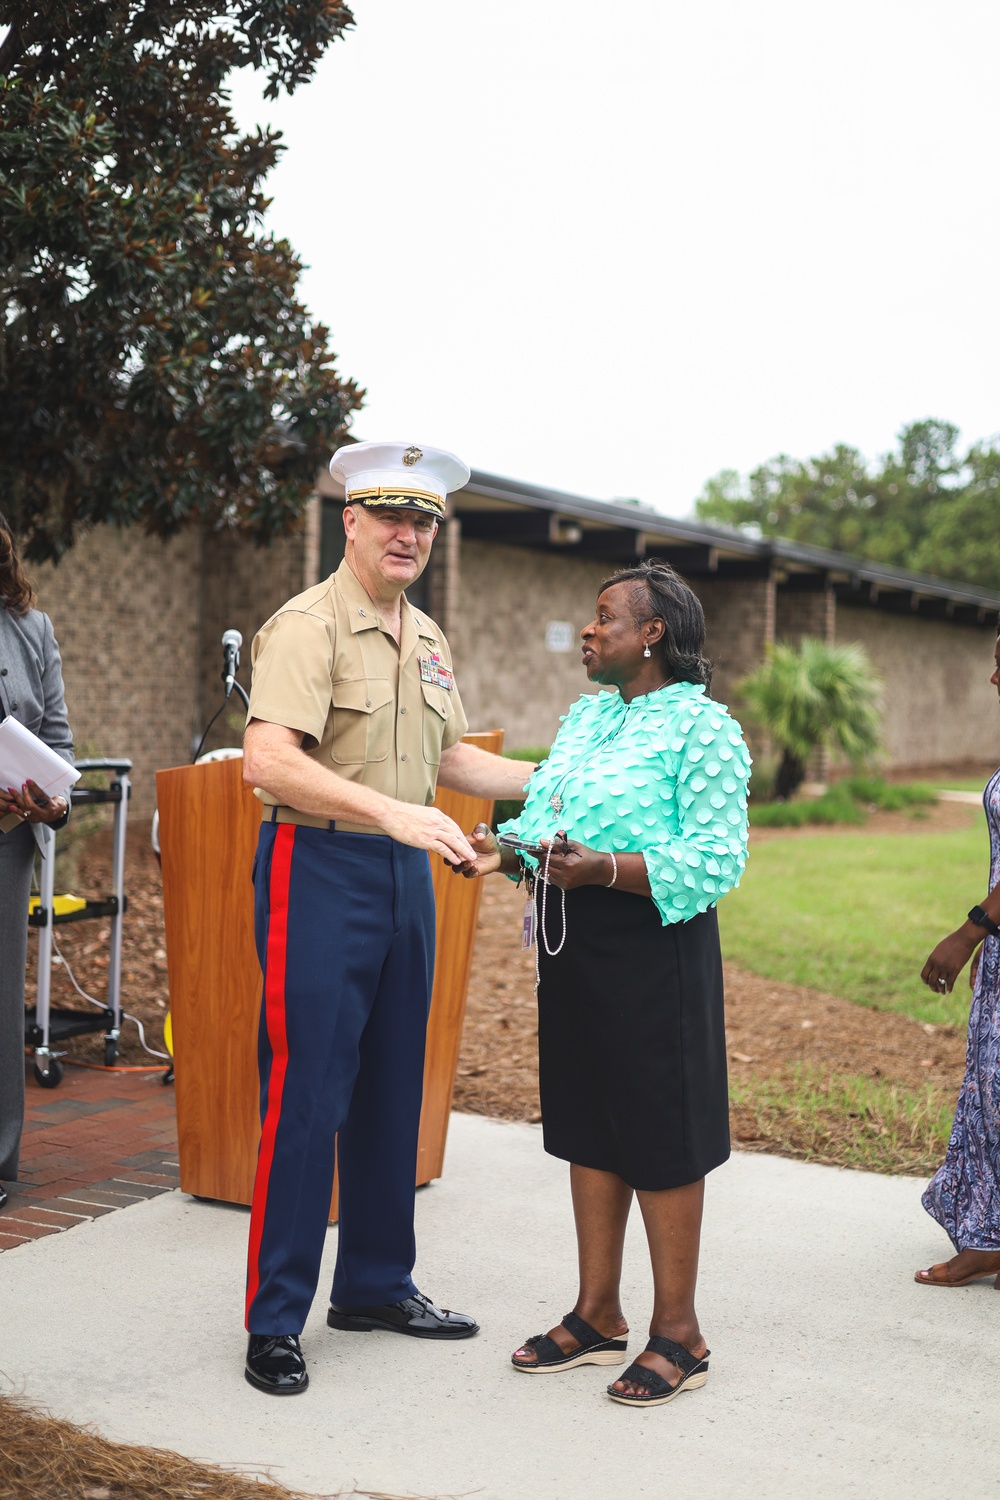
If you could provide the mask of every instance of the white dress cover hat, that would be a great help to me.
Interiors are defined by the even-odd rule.
[[[427,511],[440,518],[444,516],[447,493],[465,486],[471,475],[469,467],[454,454],[437,448],[421,448],[412,444],[364,442],[341,447],[334,455],[329,465],[331,475],[343,485],[348,503],[358,503],[374,507],[394,506]]]

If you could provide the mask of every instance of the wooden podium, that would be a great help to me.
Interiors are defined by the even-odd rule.
[[[254,945],[251,873],[262,807],[242,780],[242,760],[237,758],[157,772],[165,923],[174,1056],[181,1189],[195,1196],[250,1204],[260,1129],[256,1042],[262,982]],[[482,884],[454,877],[442,859],[430,855],[437,908],[437,963],[428,1030],[416,1181],[420,1184],[441,1176]],[[492,817],[492,803],[441,789],[435,802],[466,831]],[[502,730],[466,735],[466,741],[498,754],[502,745]],[[335,1181],[330,1220],[336,1219],[337,1186]]]

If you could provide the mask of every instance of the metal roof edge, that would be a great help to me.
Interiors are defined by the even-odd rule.
[[[749,556],[766,556],[759,541],[733,529],[665,516],[662,512],[610,501],[601,501],[508,479],[473,469],[471,480],[456,495],[469,492],[510,503],[529,506],[577,518],[602,522],[608,525],[671,538],[690,544],[720,547]]]
[[[901,569],[850,554],[846,554],[793,542],[783,538],[763,539],[768,544],[774,559],[807,564],[833,572],[846,572],[860,582],[873,583],[930,597],[941,597],[1000,611],[1000,592],[987,590],[955,580]]]
[[[828,572],[845,572],[860,582],[871,583],[1000,612],[1000,591],[986,590],[954,580],[898,569],[865,558],[801,544],[784,538],[750,537],[733,528],[666,516],[660,512],[611,501],[601,501],[475,470],[461,494],[466,490],[490,498],[595,521],[693,545],[704,545],[753,557],[801,564]]]

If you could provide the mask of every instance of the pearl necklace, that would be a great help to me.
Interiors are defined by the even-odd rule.
[[[550,948],[546,927],[548,876],[552,847],[550,843],[546,856],[544,872],[540,871],[532,895],[533,901],[539,881],[542,886],[539,923],[542,941],[549,957],[555,957],[561,952],[566,942],[567,930],[566,907],[566,891],[561,889],[561,919],[562,935],[556,948]],[[537,998],[540,981],[540,965],[538,937],[536,933],[535,946],[535,998]]]

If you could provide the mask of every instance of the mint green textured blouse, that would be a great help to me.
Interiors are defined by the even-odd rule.
[[[564,717],[549,756],[529,779],[525,807],[518,818],[504,823],[499,829],[532,841],[564,830],[568,837],[599,851],[643,853],[652,895],[665,925],[681,922],[707,910],[739,882],[747,857],[747,796],[750,759],[739,724],[697,684],[675,682],[625,704],[616,691],[581,696]],[[553,795],[561,799],[561,812],[551,808]]]

